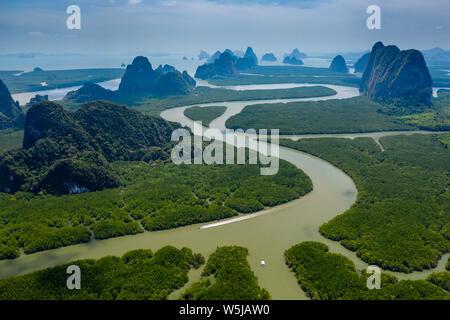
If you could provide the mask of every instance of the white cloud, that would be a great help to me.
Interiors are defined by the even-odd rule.
[[[0,28],[0,36],[9,43],[9,50],[22,51],[44,50],[61,47],[61,50],[124,52],[132,51],[194,53],[202,49],[213,52],[219,49],[244,49],[250,44],[258,55],[272,50],[278,56],[296,47],[308,53],[320,52],[361,51],[369,48],[379,39],[386,44],[395,44],[404,49],[412,48],[425,49],[437,46],[450,48],[448,33],[450,26],[449,14],[450,0],[376,0],[318,0],[314,7],[297,7],[289,4],[296,0],[262,0],[258,1],[242,0],[146,0],[115,0],[115,5],[86,7],[83,18],[85,27],[81,33],[68,32],[65,28],[66,15],[47,7],[36,11],[16,10],[0,10],[0,25],[8,25],[8,28]],[[382,30],[368,30],[366,26],[367,6],[376,2],[381,8]],[[68,41],[54,42],[55,34]],[[76,0],[82,3],[91,3],[91,0]],[[23,41],[25,36],[34,41]]]
[[[41,32],[37,31],[31,31],[33,32],[29,32],[29,36],[30,35],[34,37],[42,37],[45,35]]]
[[[173,7],[177,5],[177,1],[173,0],[168,0],[170,1],[163,1],[160,3],[164,6],[171,7]]]

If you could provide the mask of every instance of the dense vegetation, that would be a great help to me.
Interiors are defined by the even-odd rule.
[[[8,150],[18,148],[21,146],[23,138],[23,130],[4,129],[6,130],[0,130],[0,154],[1,154]]]
[[[279,128],[281,134],[338,133],[346,133],[365,132],[389,130],[411,130],[417,127],[407,124],[395,117],[378,112],[382,106],[363,97],[356,97],[348,99],[335,99],[323,101],[315,101],[269,104],[251,105],[244,108],[242,112],[230,118],[226,122],[227,128],[242,128],[245,130],[249,128]]]
[[[450,193],[448,189],[449,182],[450,156],[447,145],[443,144],[436,135],[386,136],[379,140],[385,149],[383,153],[371,138],[360,138],[352,140],[332,138],[324,139],[304,139],[296,142],[282,139],[280,143],[285,146],[307,152],[325,159],[345,171],[355,182],[359,192],[357,202],[347,211],[321,226],[320,231],[325,237],[338,241],[347,248],[356,252],[359,257],[368,263],[377,265],[385,269],[407,272],[435,267],[440,256],[450,250]]]
[[[405,116],[406,123],[411,122],[417,126],[422,129],[441,130],[450,131],[450,90],[442,90],[442,89],[437,92],[439,98],[433,98],[432,101],[433,105],[433,109],[426,111],[421,114],[411,115],[408,119],[408,116]]]
[[[5,71],[0,72],[0,79],[2,79],[12,93],[17,93],[51,89],[83,85],[86,81],[94,82],[94,83],[121,78],[124,72],[124,69],[116,68],[112,68],[108,69],[88,69],[36,71],[22,73],[19,71],[13,71],[9,72]],[[40,84],[46,82],[46,87]]]
[[[141,160],[158,152],[162,154],[170,139],[172,132],[180,125],[170,123],[160,118],[147,116],[124,106],[102,101],[84,104],[77,112],[66,111],[58,104],[51,102],[44,102],[36,104],[27,112],[23,144],[23,148],[9,151],[0,156],[0,191],[11,193],[19,191],[44,192],[55,194],[66,194],[100,190],[120,186],[120,180],[110,167],[108,162],[119,160]]]
[[[191,249],[187,248],[178,249],[170,246],[166,246],[153,253],[150,249],[129,251],[121,257],[108,256],[97,260],[92,259],[75,261],[59,266],[35,272],[25,275],[0,280],[0,300],[70,300],[75,299],[98,300],[158,300],[167,299],[171,292],[183,286],[188,280],[188,272],[192,267],[197,268],[204,263],[204,258],[199,254],[193,254]],[[65,272],[69,265],[77,265],[81,271],[81,290],[69,290],[65,284],[69,275]]]
[[[283,83],[323,83],[358,87],[361,79],[352,74],[344,74],[331,71],[327,68],[300,67],[296,66],[291,67],[287,66],[258,66],[246,71],[247,72],[237,77],[227,77],[210,80],[211,84],[218,85],[235,85],[258,84]],[[430,71],[433,82],[433,86],[438,87],[450,87],[450,79],[449,72],[445,70],[442,66],[428,66]]]
[[[441,90],[443,89],[437,91],[437,98],[433,100],[433,104],[437,105],[437,109],[441,111],[443,117],[444,116],[450,117],[450,90]]]
[[[429,276],[427,280],[436,285],[444,289],[449,292],[450,292],[450,272],[448,271],[441,271],[439,272],[433,273],[433,274]]]
[[[231,217],[237,214],[256,211],[266,206],[274,206],[294,199],[311,191],[312,187],[310,179],[302,172],[289,163],[281,161],[278,174],[271,176],[261,176],[258,165],[181,165],[167,164],[163,166],[152,166],[144,162],[130,162],[123,161],[112,163],[113,169],[124,184],[119,188],[73,195],[56,196],[18,192],[13,195],[0,193],[0,259],[17,258],[22,247],[25,253],[30,253],[89,241],[92,234],[98,239],[113,237],[142,232],[144,228],[150,231],[173,228],[180,226]]]
[[[350,86],[357,87],[359,86],[360,79],[352,74],[345,74],[331,71],[327,68],[316,68],[300,66],[257,66],[246,71],[246,73],[236,77],[230,77],[218,79],[214,79],[209,82],[212,84],[221,86],[232,85],[263,84],[286,83],[319,83]]]
[[[131,106],[136,109],[150,115],[158,116],[163,110],[175,107],[216,102],[231,101],[266,100],[270,99],[293,98],[303,98],[321,96],[330,96],[336,94],[334,90],[324,87],[319,86],[315,87],[303,87],[287,89],[261,90],[250,90],[240,91],[220,88],[198,87],[190,94],[185,95],[158,96],[147,94],[121,94],[115,101],[115,102]],[[70,110],[75,110],[79,108],[81,104],[68,101],[61,101],[60,103]]]
[[[417,126],[420,129],[425,129],[449,131],[450,129],[450,117],[444,117],[439,114],[435,112],[427,112],[425,113],[413,114],[400,117],[406,124],[413,125]]]
[[[450,293],[443,290],[438,286],[431,284],[442,281],[439,275],[435,274],[431,276],[431,283],[424,280],[405,280],[399,281],[394,277],[388,274],[382,273],[381,278],[381,288],[369,290],[366,284],[368,275],[364,272],[359,276],[352,261],[342,255],[328,252],[328,248],[324,243],[312,242],[303,242],[292,247],[285,252],[285,257],[286,263],[296,275],[300,286],[307,295],[313,299],[334,300],[338,299],[349,300],[366,300],[370,299],[383,300],[415,300],[426,299],[437,300],[450,300]],[[449,272],[443,271],[447,273],[447,282]],[[440,280],[433,280],[437,277]]]
[[[450,133],[446,133],[444,134],[440,134],[438,137],[441,142],[445,145],[447,145],[447,147],[450,147]]]
[[[29,253],[90,241],[92,234],[99,239],[139,233],[144,229],[153,231],[230,217],[240,212],[244,213],[257,211],[267,206],[274,206],[300,197],[312,189],[311,181],[303,172],[285,162],[281,162],[281,170],[275,176],[261,176],[257,165],[188,166],[163,165],[170,161],[171,144],[167,143],[173,130],[179,126],[158,118],[145,116],[124,106],[102,101],[84,104],[77,112],[71,112],[52,102],[45,102],[34,105],[28,112],[22,149],[8,151],[0,157],[0,191],[9,193],[0,193],[0,259],[10,259],[19,256],[20,248]]]
[[[236,212],[247,213],[256,211],[293,200],[311,191],[312,187],[311,181],[304,173],[285,161],[280,161],[280,171],[274,176],[260,176],[259,166],[253,165],[170,165],[152,168],[142,163],[138,163],[130,165],[119,164],[118,170],[125,181],[134,181],[123,194],[126,205],[126,209],[134,219],[140,220],[145,229],[152,231],[220,219],[233,216]]]
[[[394,116],[405,124],[414,126],[420,129],[438,131],[450,131],[450,90],[438,90],[438,98],[432,98],[432,107],[429,108],[421,106],[412,108],[410,106],[402,107],[383,106],[380,110],[380,112],[390,116]]]
[[[342,133],[396,130],[422,130],[445,131],[450,130],[450,90],[439,90],[438,97],[432,99],[432,108],[422,107],[416,109],[396,107],[373,102],[364,97],[357,97],[349,99],[320,101],[301,102],[253,105],[245,107],[242,112],[230,118],[226,123],[227,127],[232,128],[279,128],[282,134],[334,133]]]
[[[219,247],[209,258],[202,275],[205,279],[195,283],[182,294],[182,299],[189,300],[267,300],[272,298],[266,289],[260,287],[256,278],[249,265],[247,260],[248,250],[245,248],[237,246],[227,246],[223,247]]]
[[[211,122],[225,113],[227,107],[223,106],[209,106],[205,107],[193,107],[189,108],[184,111],[184,115],[189,118],[195,121],[201,121],[203,126],[208,127]]]

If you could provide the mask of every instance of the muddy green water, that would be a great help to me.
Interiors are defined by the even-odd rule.
[[[299,288],[293,275],[284,264],[283,252],[296,243],[307,240],[321,240],[318,230],[319,226],[350,207],[355,200],[357,193],[352,180],[339,170],[322,160],[294,151],[282,149],[279,156],[301,167],[314,183],[314,190],[304,197],[278,207],[267,214],[248,220],[207,229],[199,229],[199,225],[193,225],[176,229],[156,232],[147,232],[137,235],[97,241],[95,240],[88,243],[22,256],[14,260],[0,262],[0,277],[6,277],[33,271],[79,259],[90,258],[98,258],[108,255],[120,255],[129,250],[140,248],[150,248],[154,250],[166,245],[172,245],[178,247],[186,246],[208,257],[218,246],[229,245],[240,245],[249,248],[249,261],[262,286],[267,288],[275,299],[305,299],[304,294]],[[266,265],[263,269],[258,263],[265,258]]]
[[[332,252],[342,253],[354,261],[359,270],[368,266],[357,258],[354,253],[347,250],[337,243],[323,238],[318,231],[320,225],[348,209],[356,201],[357,191],[352,180],[341,171],[327,162],[307,154],[285,148],[280,148],[280,158],[288,161],[300,168],[311,178],[314,188],[312,192],[299,199],[271,209],[268,213],[246,220],[204,229],[199,229],[203,224],[156,232],[146,232],[136,235],[104,240],[94,240],[88,243],[46,251],[29,255],[21,255],[18,259],[7,261],[0,261],[0,278],[22,274],[80,259],[103,257],[107,255],[121,255],[127,251],[140,248],[148,248],[156,250],[165,245],[172,245],[178,247],[189,247],[207,257],[219,246],[228,245],[239,245],[249,248],[249,262],[261,285],[268,289],[274,299],[307,299],[298,285],[294,276],[285,265],[283,255],[284,251],[296,243],[309,240],[326,242]],[[229,107],[225,115],[214,121],[220,129],[227,118],[247,104],[258,103],[258,101],[219,103]],[[183,115],[184,107],[164,111],[161,116],[172,121],[178,121],[186,125],[192,124]],[[400,274],[401,278],[424,278],[428,272],[406,275]],[[194,270],[189,273],[191,282],[199,279],[201,270]],[[342,91],[338,92],[338,97],[348,97],[351,89],[343,87]],[[443,269],[445,262],[443,257],[437,269]],[[265,259],[266,267],[260,267],[260,259]],[[180,290],[170,296],[176,298]]]

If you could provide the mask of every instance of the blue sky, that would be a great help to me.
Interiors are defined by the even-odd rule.
[[[450,1],[446,0],[296,0],[223,0],[219,1],[199,0],[22,0],[12,1],[0,0],[0,36],[2,40],[0,54],[21,52],[118,54],[137,51],[154,52],[197,53],[201,48],[211,52],[221,48],[242,49],[251,44],[258,53],[271,51],[281,53],[296,47],[308,53],[359,51],[366,50],[379,40],[389,44],[395,44],[403,49],[410,48],[426,49],[437,46],[450,49]],[[367,30],[366,25],[366,8],[372,4],[380,5],[382,12],[382,30]],[[67,18],[66,7],[72,4],[80,6],[82,14],[82,30],[68,30],[64,24]]]

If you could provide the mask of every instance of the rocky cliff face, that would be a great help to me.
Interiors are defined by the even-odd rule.
[[[203,80],[212,78],[218,76],[234,76],[239,75],[239,71],[237,70],[235,62],[232,56],[227,52],[223,52],[220,56],[214,63],[209,64],[205,64],[198,67],[196,72],[195,77]]]
[[[226,53],[228,53],[230,56],[231,54],[231,56],[235,62],[241,57],[236,56],[232,50],[231,49],[227,49],[223,52]]]
[[[189,75],[187,71],[183,71],[182,76],[185,81],[193,88],[197,87],[196,86],[196,81]]]
[[[184,94],[194,89],[195,85],[191,85],[195,82],[192,78],[185,76],[183,77],[181,73],[177,71],[172,67],[167,65],[159,69],[153,70],[150,62],[145,57],[139,56],[134,59],[131,65],[128,65],[119,87],[119,94],[124,93],[139,93],[162,94]]]
[[[366,53],[358,59],[356,63],[354,65],[355,72],[359,73],[363,73],[368,62],[370,55],[370,53]]]
[[[17,102],[14,101],[8,89],[4,83],[0,79],[0,130],[17,126],[22,126],[24,119],[24,114],[22,109]]]
[[[133,60],[132,64],[128,65],[125,73],[121,81],[119,88],[119,92],[125,93],[129,93],[146,92],[151,91],[154,86],[157,79],[159,78],[160,74],[152,69],[152,65],[146,57],[138,56]]]
[[[417,50],[407,50],[401,51],[397,46],[385,46],[380,41],[373,46],[368,63],[361,80],[360,88],[360,92],[373,100],[394,105],[410,107],[414,106],[423,105],[429,106],[431,104],[432,90],[432,80],[423,56],[421,52]]]
[[[335,72],[348,73],[348,69],[346,65],[345,59],[341,55],[337,55],[332,61],[329,68],[331,72],[332,71]]]
[[[12,193],[19,191],[38,192],[44,190],[53,194],[63,194],[85,192],[115,187],[121,183],[108,163],[115,160],[142,161],[151,150],[160,149],[170,141],[171,134],[179,125],[168,122],[160,118],[147,116],[128,107],[103,101],[88,102],[75,112],[68,111],[54,102],[47,101],[33,105],[27,112],[24,135],[23,148],[9,151],[0,156],[0,192]]]
[[[239,72],[236,67],[233,57],[228,53],[223,53],[216,62],[215,65],[215,69],[217,74],[220,75],[232,76],[239,75]]]
[[[198,67],[195,74],[195,78],[198,78],[203,80],[210,79],[218,75],[215,67],[215,63],[207,63]]]
[[[171,72],[165,73],[159,78],[155,87],[156,93],[161,94],[167,95],[174,94],[186,94],[193,90],[195,86],[195,80],[189,77],[187,73],[183,76],[179,71],[176,70]],[[186,80],[187,76],[189,78]]]

